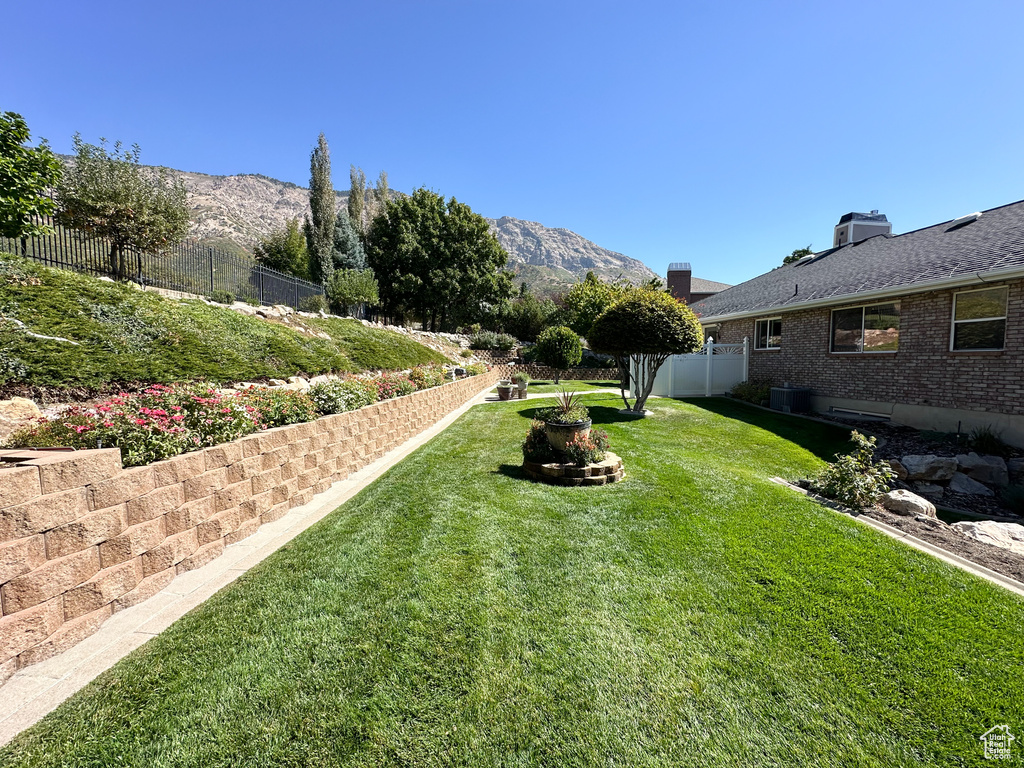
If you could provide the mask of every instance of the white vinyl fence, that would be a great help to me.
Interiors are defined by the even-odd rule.
[[[746,337],[742,343],[732,344],[717,344],[710,337],[698,353],[672,356],[663,364],[656,377],[652,395],[671,397],[713,396],[725,394],[736,384],[747,380],[749,367],[749,341]]]

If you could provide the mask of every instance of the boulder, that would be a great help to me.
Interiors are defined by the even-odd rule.
[[[293,388],[301,390],[308,389],[310,386],[309,381],[302,377],[298,376],[288,377],[287,383]]]
[[[1016,523],[1002,523],[994,521],[985,520],[976,522],[964,521],[953,523],[950,527],[965,535],[978,541],[1024,555],[1024,526]]]
[[[1024,472],[1024,458],[1012,458],[1007,463],[1008,472],[1011,478],[1015,480],[1019,479]]]
[[[906,480],[908,476],[908,472],[905,466],[899,461],[895,459],[890,459],[888,462],[891,468],[895,473],[899,480]]]
[[[27,420],[42,417],[42,413],[34,401],[30,399],[21,397],[14,397],[8,400],[0,400],[0,420],[7,420],[14,421]]]
[[[955,472],[949,482],[949,490],[956,493],[969,494],[974,495],[991,497],[995,495],[993,491],[987,486],[979,482],[960,472]]]
[[[945,490],[943,486],[935,484],[923,482],[915,482],[914,485],[915,490],[920,494],[928,496],[936,496],[941,497]]]
[[[936,508],[930,501],[906,490],[898,489],[884,494],[880,497],[879,503],[886,509],[897,514],[909,516],[915,516],[919,515],[936,518]]]
[[[989,455],[981,456],[973,452],[966,455],[960,455],[956,457],[959,471],[976,481],[992,485],[1009,485],[1009,474],[1006,461],[1002,457]]]
[[[910,480],[933,481],[945,481],[951,479],[958,466],[956,458],[947,457],[938,457],[934,455],[910,455],[902,457],[901,462],[906,469]]]

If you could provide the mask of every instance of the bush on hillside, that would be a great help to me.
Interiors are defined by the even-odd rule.
[[[309,395],[319,414],[326,415],[347,412],[373,403],[378,400],[379,392],[377,383],[372,379],[349,378],[329,381],[317,384],[310,388]]]
[[[516,339],[511,335],[504,333],[498,333],[491,331],[481,331],[470,335],[470,348],[478,350],[491,350],[510,351],[516,346]]]
[[[322,312],[326,312],[328,308],[328,304],[326,298],[321,295],[310,295],[299,300],[298,305],[298,310],[316,314]]]
[[[439,386],[447,382],[450,378],[446,369],[441,366],[435,365],[426,365],[424,366],[417,366],[412,369],[409,375],[409,379],[415,383],[418,389],[427,389],[432,387]]]
[[[209,299],[214,302],[219,304],[230,305],[234,303],[235,299],[234,294],[226,290],[217,289],[210,294]]]
[[[383,400],[408,395],[418,390],[417,385],[407,376],[400,374],[390,374],[384,373],[376,379],[379,399]]]

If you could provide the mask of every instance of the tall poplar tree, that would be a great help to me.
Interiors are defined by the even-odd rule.
[[[307,220],[305,228],[309,258],[311,278],[326,285],[333,274],[333,256],[336,213],[336,196],[331,180],[331,172],[329,148],[325,135],[321,133],[318,139],[318,144],[311,154],[311,175],[309,192],[311,215]]]
[[[363,214],[365,203],[366,181],[365,174],[362,169],[352,165],[350,169],[350,192],[348,200],[348,211],[350,222],[361,237],[365,231],[363,224]]]

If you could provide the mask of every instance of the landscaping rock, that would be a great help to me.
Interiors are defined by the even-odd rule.
[[[997,485],[1001,486],[1009,484],[1009,474],[1006,461],[1000,456],[980,456],[973,452],[966,455],[960,455],[956,457],[959,471],[967,475],[974,480],[990,485]]]
[[[899,461],[895,459],[890,459],[888,462],[891,468],[895,473],[899,480],[906,480],[908,477],[908,472],[905,466]]]
[[[922,482],[917,482],[913,484],[915,489],[920,495],[941,497],[945,490],[942,486],[930,483]]]
[[[950,527],[965,535],[978,541],[1024,555],[1024,526],[1014,523],[1002,523],[988,520],[975,522],[964,521],[953,523]]]
[[[310,387],[309,381],[302,377],[296,376],[287,378],[288,384],[295,389],[304,390]]]
[[[0,442],[17,429],[36,418],[41,418],[43,414],[34,401],[30,399],[21,397],[14,397],[9,400],[0,400]]]
[[[1021,478],[1022,474],[1024,474],[1024,458],[1015,458],[1009,460],[1007,463],[1008,473],[1012,479],[1017,480]]]
[[[957,460],[949,457],[940,457],[929,454],[927,455],[909,455],[902,458],[901,462],[906,469],[910,480],[931,481],[941,481],[950,480],[957,469]]]
[[[951,492],[983,496],[995,496],[994,492],[987,486],[969,477],[961,472],[955,472],[952,477],[949,484],[949,488]]]
[[[936,518],[936,507],[926,499],[907,490],[897,489],[884,494],[878,502],[886,509],[897,514],[909,516],[919,515]]]

